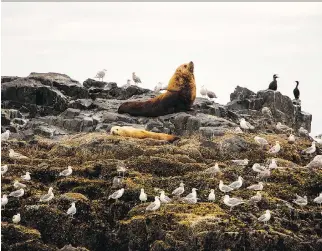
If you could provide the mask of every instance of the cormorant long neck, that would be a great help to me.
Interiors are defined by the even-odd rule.
[[[296,83],[296,88],[298,88],[299,82]]]

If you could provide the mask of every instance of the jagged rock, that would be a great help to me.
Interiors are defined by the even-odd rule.
[[[94,87],[95,88],[103,88],[109,83],[101,81],[97,81],[93,79],[89,79],[91,78],[88,79],[83,82],[83,86],[89,89],[90,88]]]
[[[98,107],[94,104],[93,100],[89,99],[76,99],[78,100],[74,100],[69,103],[68,107],[71,108],[83,110],[89,110],[97,108]]]
[[[18,76],[1,76],[1,84],[8,82],[14,81],[15,80],[19,78]]]
[[[234,92],[230,94],[230,101],[238,100],[242,100],[254,98],[256,95],[255,93],[248,89],[243,87],[237,86],[234,91]]]
[[[34,79],[41,82],[43,85],[51,87],[55,87],[57,89],[65,95],[71,97],[75,99],[86,98],[88,97],[88,93],[87,89],[82,86],[78,81],[72,79],[68,76],[64,74],[56,73],[48,72],[50,73],[37,73],[33,72],[27,77],[30,79]]]

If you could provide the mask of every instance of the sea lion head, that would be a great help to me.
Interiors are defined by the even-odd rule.
[[[191,61],[192,62],[181,65],[177,68],[176,73],[187,74],[193,74],[194,72],[194,63]]]

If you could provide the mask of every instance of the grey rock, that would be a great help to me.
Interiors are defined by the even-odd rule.
[[[107,84],[107,82],[97,81],[93,79],[89,79],[91,78],[88,79],[83,82],[83,86],[87,88],[91,88],[93,87],[100,88],[104,88]]]
[[[93,100],[89,99],[78,99],[71,101],[68,105],[68,107],[71,108],[83,110],[88,110],[97,108],[98,107],[94,104]]]
[[[234,91],[234,92],[230,94],[230,101],[239,100],[243,100],[252,98],[257,95],[256,94],[250,90],[246,88],[238,86],[237,86]]]
[[[74,118],[80,114],[80,110],[78,109],[69,108],[65,110],[60,116],[64,118]]]
[[[222,150],[225,152],[239,153],[245,151],[247,151],[248,147],[248,143],[242,138],[238,136],[234,136],[234,137],[229,138],[222,141]]]
[[[15,80],[19,78],[18,76],[1,76],[1,84],[8,82],[14,81]]]

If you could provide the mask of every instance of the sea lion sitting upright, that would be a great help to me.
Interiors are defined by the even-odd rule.
[[[192,61],[190,63],[179,66],[174,74],[170,80],[166,92],[154,98],[145,101],[139,102],[141,101],[126,102],[121,105],[118,110],[118,113],[127,113],[134,116],[138,116],[155,117],[178,112],[190,110],[193,103],[196,97],[196,88],[194,74],[194,65]]]

